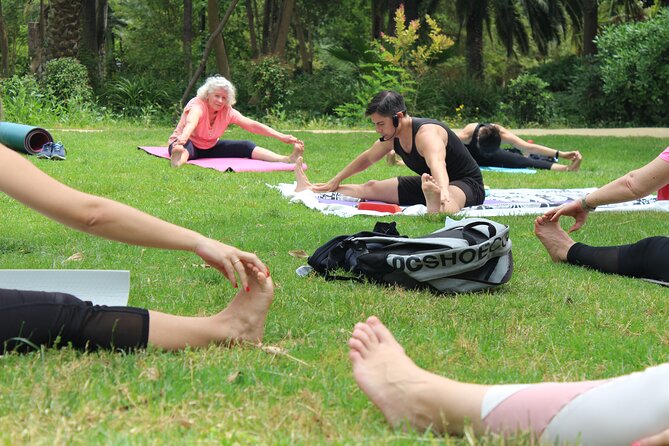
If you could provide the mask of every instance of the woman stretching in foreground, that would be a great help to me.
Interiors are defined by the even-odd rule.
[[[510,435],[520,432],[529,432],[544,444],[571,444],[611,446],[627,446],[631,444],[645,446],[669,445],[669,362],[643,371],[606,380],[563,383],[546,383],[511,385],[485,385],[457,382],[421,369],[410,359],[388,329],[375,317],[370,317],[366,322],[356,324],[349,345],[354,377],[360,388],[382,412],[393,428],[407,424],[420,431],[430,429],[438,433],[462,434],[466,424],[471,424],[476,435],[491,433]]]
[[[45,174],[24,158],[0,144],[0,191],[54,220],[78,230],[125,243],[167,249],[189,250],[197,254],[207,263],[222,272],[236,289],[238,276],[243,287],[225,310],[211,317],[182,317],[139,308],[95,306],[69,294],[0,289],[0,354],[10,350],[25,350],[28,345],[23,338],[36,345],[53,346],[58,338],[60,347],[71,343],[75,348],[92,350],[98,348],[127,350],[146,347],[147,343],[166,349],[178,349],[187,346],[205,346],[214,342],[229,344],[242,341],[259,342],[263,335],[265,318],[273,297],[273,288],[268,269],[255,255],[221,243],[190,230],[166,222],[114,201],[83,193],[68,187]]]
[[[669,256],[669,237],[663,236],[650,237],[629,245],[602,247],[592,247],[581,243],[577,243],[559,226],[559,218],[564,215],[573,217],[576,221],[568,232],[576,231],[585,223],[590,211],[601,205],[623,202],[644,197],[669,184],[669,146],[659,156],[646,165],[619,178],[578,200],[549,211],[535,220],[535,233],[547,250],[554,262],[568,262],[572,264],[590,267],[599,271],[669,283],[669,267],[667,267]]]

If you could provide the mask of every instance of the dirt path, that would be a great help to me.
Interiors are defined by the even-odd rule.
[[[546,135],[569,135],[592,136],[604,136],[627,137],[644,136],[662,138],[669,138],[669,128],[599,128],[595,129],[583,128],[575,128],[573,129],[511,129],[511,131],[519,135],[529,136]],[[337,130],[300,130],[296,129],[288,132],[322,133],[374,133],[374,130],[349,130],[345,129]],[[453,129],[457,132],[460,129]]]

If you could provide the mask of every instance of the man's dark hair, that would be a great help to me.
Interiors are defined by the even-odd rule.
[[[478,134],[478,148],[485,153],[490,153],[494,152],[499,149],[501,145],[501,141],[500,130],[496,125],[492,124],[485,124],[480,127]]]
[[[377,94],[369,103],[365,112],[366,117],[372,114],[377,113],[382,116],[390,117],[396,114],[396,113],[405,111],[406,109],[405,103],[402,95],[394,91],[386,90]]]

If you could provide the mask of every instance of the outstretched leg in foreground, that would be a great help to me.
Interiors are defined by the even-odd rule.
[[[570,442],[592,445],[625,446],[646,437],[637,444],[644,446],[669,445],[669,389],[665,384],[669,378],[669,363],[649,368],[644,371],[602,381],[591,381],[492,386],[462,383],[435,375],[416,366],[386,327],[375,317],[370,317],[366,322],[356,324],[349,345],[354,378],[361,389],[382,412],[393,427],[401,426],[405,423],[420,431],[430,429],[438,433],[461,434],[466,423],[471,423],[475,434],[481,435],[487,432],[508,436],[528,431],[539,440],[552,444]]]
[[[298,143],[293,144],[293,152],[289,155],[280,155],[272,151],[259,146],[256,146],[253,150],[252,155],[252,159],[254,159],[272,162],[276,162],[293,163],[297,162],[297,159],[303,155],[304,151],[304,144]]]
[[[154,311],[149,311],[150,318],[148,342],[160,348],[171,350],[176,350],[188,346],[195,347],[206,346],[212,343],[233,344],[247,342],[256,344],[262,341],[266,316],[273,298],[274,291],[272,280],[266,274],[253,267],[253,271],[249,271],[249,291],[240,290],[228,306],[222,312],[210,317],[185,317],[162,313]]]
[[[483,398],[489,386],[461,383],[430,373],[418,367],[405,353],[403,348],[377,317],[370,317],[366,322],[356,324],[349,345],[354,378],[361,389],[382,412],[393,427],[398,427],[406,423],[413,428],[423,431],[427,429],[440,433],[462,434],[466,422],[471,422],[477,435],[484,432],[480,417],[480,410]]]

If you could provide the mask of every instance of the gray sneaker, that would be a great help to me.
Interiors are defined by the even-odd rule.
[[[51,159],[52,155],[52,152],[54,143],[52,142],[48,142],[43,145],[41,149],[36,155],[39,159]]]
[[[52,159],[61,160],[65,160],[66,158],[66,152],[64,147],[62,143],[59,141],[60,142],[52,143],[51,158]]]

